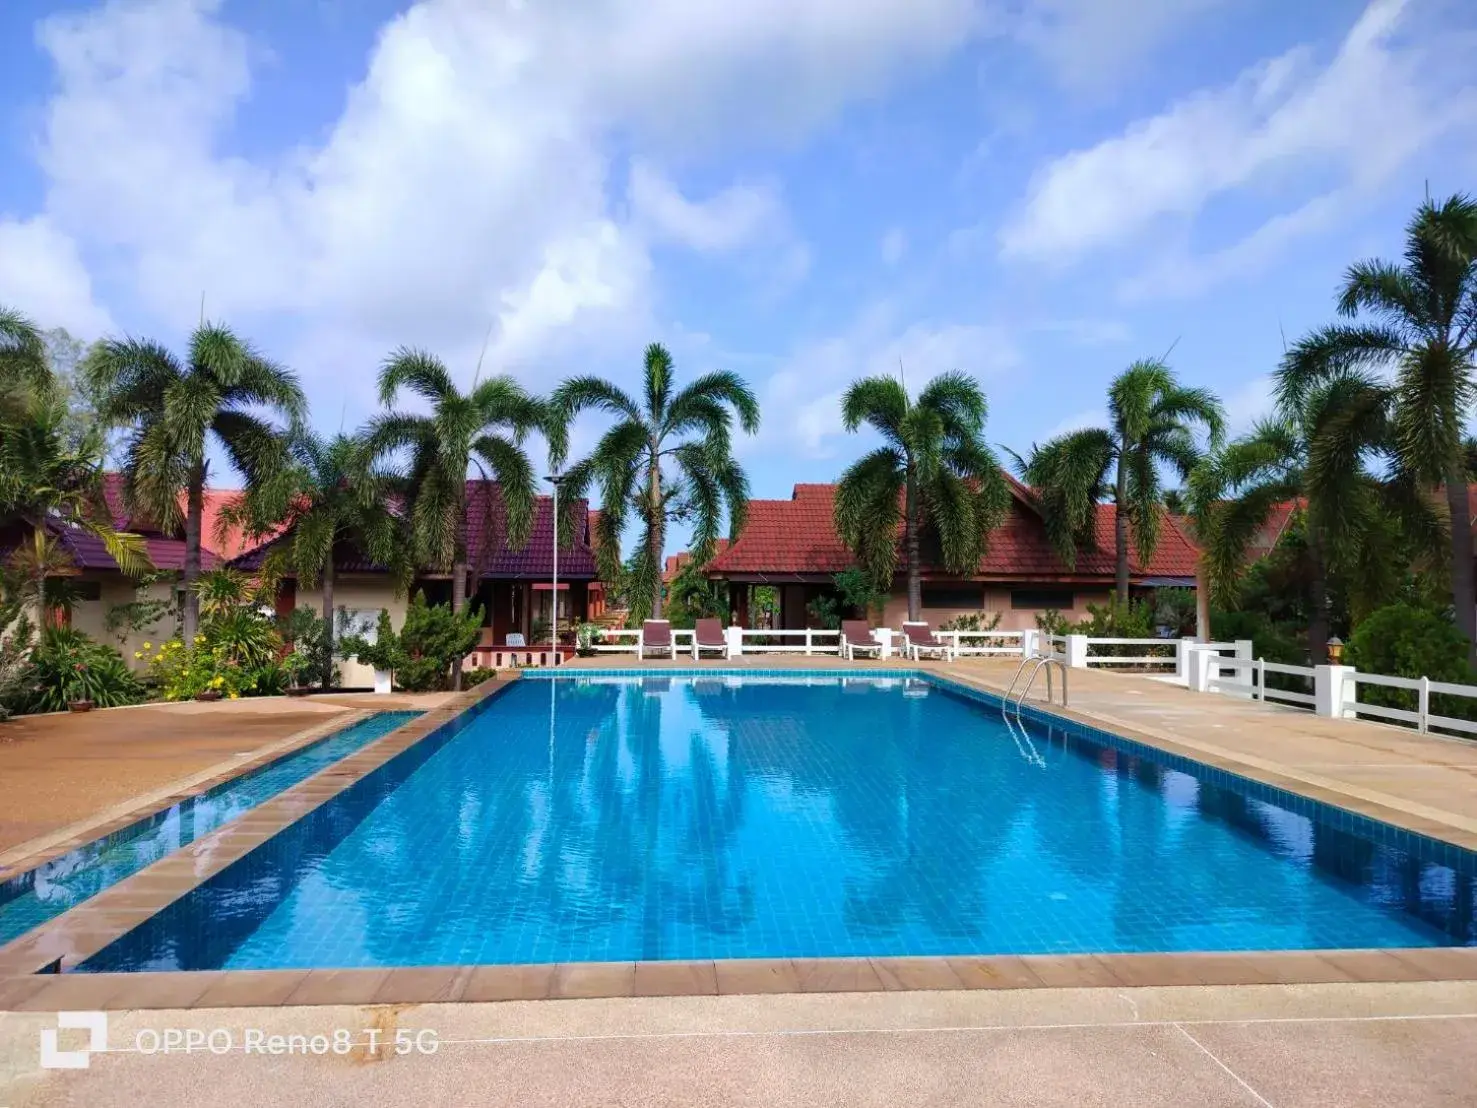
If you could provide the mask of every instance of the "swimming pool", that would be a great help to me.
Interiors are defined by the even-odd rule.
[[[471,719],[431,735],[85,962],[81,970],[346,967],[672,959],[1401,947],[1473,944],[1474,855],[1041,713],[1007,724],[994,700],[939,679],[883,675],[759,674],[528,676]]]
[[[381,712],[147,817],[0,883],[0,944],[4,944],[210,832],[420,715],[418,711]]]

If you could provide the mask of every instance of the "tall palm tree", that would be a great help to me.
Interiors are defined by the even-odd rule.
[[[1308,654],[1317,662],[1324,660],[1330,631],[1329,577],[1332,570],[1342,570],[1356,587],[1372,580],[1388,580],[1390,575],[1382,571],[1390,553],[1381,541],[1380,517],[1391,512],[1399,490],[1378,480],[1366,465],[1382,448],[1389,430],[1384,391],[1379,383],[1354,373],[1328,382],[1304,395],[1299,409],[1283,408],[1245,435],[1208,454],[1190,475],[1190,505],[1210,594],[1220,605],[1233,606],[1251,545],[1281,505],[1301,501],[1307,527],[1307,560],[1313,613],[1308,628]]]
[[[1186,480],[1198,459],[1194,432],[1202,427],[1216,446],[1224,432],[1222,405],[1209,390],[1181,386],[1170,369],[1160,360],[1136,361],[1109,385],[1109,427],[1070,431],[1034,450],[1023,468],[1026,481],[1035,487],[1049,536],[1066,562],[1074,564],[1078,546],[1092,545],[1097,503],[1110,494],[1115,504],[1116,596],[1120,604],[1128,601],[1130,529],[1140,559],[1147,561],[1156,549],[1162,515],[1160,468],[1166,464]]]
[[[903,527],[909,620],[918,620],[921,610],[921,536],[926,527],[938,534],[944,567],[954,573],[974,573],[991,531],[1003,517],[1010,497],[998,461],[982,438],[988,402],[974,379],[955,371],[935,378],[913,399],[900,381],[884,375],[861,379],[849,386],[842,401],[843,424],[849,432],[867,425],[881,435],[885,443],[851,465],[838,482],[834,518],[839,535],[877,586],[890,591],[896,570],[898,525]]]
[[[89,358],[88,372],[98,396],[99,414],[107,423],[127,429],[124,496],[132,508],[166,531],[183,525],[185,548],[182,582],[184,586],[183,634],[186,642],[193,642],[199,623],[199,600],[195,586],[200,576],[205,491],[210,471],[208,452],[212,444],[219,446],[250,487],[271,478],[286,464],[285,435],[255,409],[264,408],[287,421],[289,431],[298,428],[306,413],[306,401],[294,373],[268,360],[225,326],[203,322],[190,337],[185,362],[158,343],[141,340],[107,340]]]
[[[305,587],[321,587],[321,606],[327,639],[325,689],[330,681],[334,627],[335,547],[344,541],[352,544],[372,561],[387,568],[398,590],[408,585],[413,568],[400,517],[393,510],[402,483],[393,471],[375,464],[366,439],[340,433],[328,439],[305,429],[289,445],[293,464],[270,486],[255,490],[220,514],[220,530],[240,525],[259,535],[279,531],[289,535],[285,556]]]
[[[676,392],[672,359],[665,347],[653,342],[644,353],[644,395],[640,401],[604,379],[590,376],[567,379],[553,395],[565,421],[590,408],[614,415],[616,422],[602,437],[589,457],[570,467],[564,483],[571,505],[598,482],[603,507],[594,544],[605,580],[619,578],[619,538],[633,512],[643,528],[629,571],[632,598],[639,607],[649,596],[651,616],[662,615],[662,557],[668,521],[691,519],[693,563],[702,566],[711,559],[726,511],[731,537],[742,529],[748,505],[748,479],[731,453],[734,414],[743,432],[755,434],[760,422],[758,402],[744,379],[728,371],[708,373]]]
[[[506,543],[520,550],[531,533],[537,490],[536,475],[522,445],[529,432],[540,429],[558,443],[561,430],[550,417],[549,407],[527,393],[509,376],[492,377],[460,392],[443,362],[428,353],[401,347],[384,362],[379,379],[380,400],[388,409],[404,389],[429,405],[430,413],[392,412],[374,418],[368,430],[367,451],[373,459],[404,451],[408,454],[407,485],[410,533],[416,562],[451,574],[452,608],[459,613],[465,608],[469,575],[466,483],[470,469],[498,483],[505,511]],[[454,688],[460,688],[461,659],[453,667]],[[497,524],[489,511],[488,527]]]
[[[1293,405],[1320,383],[1357,369],[1387,371],[1392,465],[1397,478],[1434,496],[1443,485],[1449,518],[1450,584],[1456,622],[1469,643],[1469,659],[1477,665],[1477,587],[1473,573],[1473,545],[1463,433],[1477,390],[1477,199],[1458,194],[1440,203],[1425,201],[1408,224],[1403,262],[1359,261],[1347,271],[1338,301],[1339,314],[1354,322],[1327,325],[1301,340],[1287,354],[1278,375],[1278,398]]]

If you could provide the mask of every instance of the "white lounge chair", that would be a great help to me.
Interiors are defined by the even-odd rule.
[[[643,622],[638,657],[644,659],[650,651],[659,656],[665,653],[671,660],[676,660],[676,645],[669,620],[647,620]]]
[[[704,651],[717,653],[726,659],[728,652],[728,644],[726,635],[721,621],[715,618],[703,618],[696,621],[693,642],[693,659],[699,661]]]
[[[843,656],[850,661],[854,661],[858,652],[867,655],[880,657],[882,652],[882,644],[876,640],[874,631],[865,620],[847,620],[842,622],[841,631],[841,646]]]
[[[942,658],[947,661],[952,659],[950,644],[939,638],[928,623],[920,622],[903,622],[902,629],[905,651],[912,661],[920,661],[923,655]]]

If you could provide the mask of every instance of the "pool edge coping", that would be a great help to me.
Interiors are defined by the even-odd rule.
[[[1477,980],[1477,948],[1403,948],[1399,949],[929,957],[825,958],[604,962],[344,969],[138,972],[0,977],[0,1011],[35,1012],[66,1010],[170,1010],[263,1007],[363,1006],[696,996],[1219,986],[1422,983]]]
[[[484,699],[495,696],[516,682],[517,673],[471,687],[327,766],[206,835],[174,851],[57,916],[0,946],[0,979],[38,974],[59,960],[66,969],[75,966],[205,882],[291,824],[296,822]],[[352,709],[333,718],[335,731],[376,715],[370,709]],[[226,781],[247,770],[240,767],[224,776]],[[265,760],[292,752],[286,749]]]

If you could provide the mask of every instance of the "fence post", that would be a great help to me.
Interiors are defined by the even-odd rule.
[[[1255,677],[1256,683],[1255,696],[1258,701],[1265,701],[1265,686],[1266,676],[1264,659],[1257,659],[1256,664]]]
[[[741,657],[743,653],[742,634],[742,627],[735,625],[731,625],[726,629],[727,653],[729,658]]]
[[[1341,665],[1320,665],[1315,667],[1314,690],[1316,714],[1327,718],[1355,718],[1353,707],[1356,700],[1355,668]]]
[[[1424,734],[1428,732],[1428,717],[1430,713],[1430,681],[1428,677],[1422,676],[1420,679],[1418,707],[1418,732]]]
[[[1191,653],[1190,648],[1195,644],[1196,640],[1189,637],[1181,637],[1176,644],[1176,655],[1175,678],[1176,683],[1185,687],[1189,687]]]
[[[1088,637],[1080,634],[1069,634],[1065,639],[1066,665],[1071,668],[1088,668]]]
[[[1191,644],[1184,649],[1188,656],[1187,669],[1188,686],[1191,691],[1203,693],[1213,691],[1210,686],[1214,678],[1219,676],[1218,653],[1215,649],[1199,644]]]
[[[812,652],[812,636],[810,628],[805,628],[804,651],[805,656],[810,656]]]
[[[1041,632],[1037,629],[1027,629],[1022,631],[1021,649],[1023,658],[1037,657],[1040,652],[1040,638]]]
[[[1234,640],[1235,648],[1235,657],[1239,660],[1244,660],[1249,661],[1254,659],[1254,645],[1252,640],[1245,639]]]

